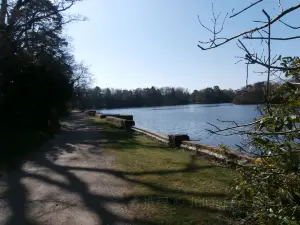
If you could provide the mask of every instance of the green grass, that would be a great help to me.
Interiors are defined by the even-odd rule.
[[[120,170],[125,173],[124,178],[134,184],[132,188],[132,194],[136,197],[132,204],[136,211],[136,219],[149,221],[159,224],[232,224],[235,222],[231,218],[231,213],[228,207],[229,203],[227,199],[229,194],[229,189],[237,175],[235,171],[212,164],[210,162],[199,159],[189,152],[169,148],[155,140],[151,139],[146,136],[120,130],[113,128],[100,119],[93,119],[99,124],[99,128],[108,142],[102,145],[106,151],[113,152],[116,156],[116,169]]]

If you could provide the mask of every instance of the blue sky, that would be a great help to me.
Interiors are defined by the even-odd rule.
[[[73,38],[72,44],[77,61],[83,61],[90,67],[90,71],[94,74],[94,84],[102,88],[109,87],[126,89],[155,86],[160,87],[165,86],[184,87],[191,90],[217,85],[223,88],[239,88],[245,84],[246,69],[244,64],[234,64],[238,60],[234,57],[245,54],[233,42],[222,47],[208,51],[203,51],[197,47],[198,41],[208,39],[211,35],[200,26],[197,18],[198,14],[203,22],[209,25],[211,16],[211,3],[214,2],[216,12],[231,12],[232,8],[240,9],[252,2],[247,0],[85,0],[73,7],[69,13],[80,14],[87,17],[87,21],[74,23],[67,26],[66,33]],[[254,24],[252,20],[266,20],[260,9],[267,9],[271,16],[278,12],[277,0],[265,0],[264,2],[241,16],[226,22],[223,35],[238,33]],[[272,42],[273,54],[292,55],[299,55],[299,42],[295,41],[288,42]],[[274,32],[280,36],[291,34],[284,26],[278,26]],[[292,15],[286,18],[286,21],[295,23],[300,20],[299,10]],[[266,79],[250,71],[249,83]],[[298,0],[281,0],[284,7],[298,3]],[[252,47],[262,49],[261,45],[253,43]]]

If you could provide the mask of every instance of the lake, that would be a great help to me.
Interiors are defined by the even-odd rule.
[[[205,144],[213,146],[217,146],[221,143],[231,146],[241,143],[242,137],[238,136],[239,135],[224,137],[226,136],[211,135],[204,129],[214,129],[206,123],[208,122],[222,128],[226,127],[227,125],[217,120],[235,121],[238,123],[246,123],[251,122],[254,118],[258,116],[257,107],[256,105],[245,105],[223,104],[194,104],[192,105],[172,106],[156,107],[134,108],[121,109],[103,110],[97,110],[97,112],[105,113],[128,114],[133,115],[136,126],[151,131],[162,134],[188,134],[192,140]]]

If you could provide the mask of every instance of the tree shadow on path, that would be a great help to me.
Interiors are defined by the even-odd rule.
[[[213,198],[223,198],[227,195],[223,193],[199,192],[185,192],[181,190],[173,189],[134,178],[131,177],[135,176],[138,177],[144,175],[164,175],[180,173],[190,173],[202,169],[208,169],[214,166],[192,167],[188,164],[184,169],[178,170],[167,170],[136,172],[128,172],[110,169],[103,167],[73,165],[72,163],[64,164],[56,163],[61,158],[83,150],[77,146],[84,145],[88,145],[91,147],[85,153],[89,157],[94,154],[106,161],[106,157],[101,151],[101,140],[106,139],[100,136],[98,129],[79,114],[75,114],[71,116],[70,121],[76,121],[68,124],[54,141],[43,146],[41,151],[27,157],[23,165],[21,165],[13,171],[9,172],[2,183],[6,186],[6,190],[0,194],[0,204],[4,205],[3,200],[9,209],[10,215],[4,223],[9,225],[24,224],[42,224],[28,215],[29,206],[34,203],[46,204],[51,203],[62,205],[64,206],[57,210],[63,210],[74,207],[83,207],[97,216],[97,224],[109,225],[118,224],[147,224],[151,225],[160,224],[164,222],[138,220],[126,215],[117,213],[106,205],[111,204],[117,204],[121,207],[129,206],[133,202],[155,204],[156,199],[164,198],[167,193],[169,197],[165,203],[176,206],[182,199],[179,195],[194,197]],[[91,190],[91,186],[76,172],[92,173],[98,176],[109,176],[108,180],[113,179],[120,180],[128,186],[139,185],[149,188],[160,194],[139,195],[137,194],[128,194],[124,196],[109,194],[96,193]],[[24,183],[26,179],[37,181],[43,184],[58,188],[68,193],[75,194],[80,197],[83,205],[79,206],[64,200],[63,196],[58,196],[58,200],[51,198],[45,198],[29,199],[29,191]],[[195,210],[198,210],[203,213],[215,213],[227,216],[229,212],[225,210],[218,210],[212,207],[202,205],[194,206]],[[24,169],[24,165],[29,162],[38,168],[42,168],[48,171],[46,174]],[[49,173],[57,174],[66,181],[54,179]],[[214,224],[224,224],[224,220],[214,218]],[[194,203],[186,199],[186,205],[191,205]],[[45,212],[38,217],[42,217],[49,212]],[[35,195],[34,191],[30,195]],[[130,138],[125,134],[126,138]]]

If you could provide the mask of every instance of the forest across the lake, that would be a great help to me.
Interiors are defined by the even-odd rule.
[[[167,87],[158,88],[153,86],[149,88],[138,88],[133,90],[105,88],[103,89],[97,86],[93,88],[89,88],[85,89],[81,88],[77,88],[74,93],[72,99],[72,107],[85,109],[88,108],[116,108],[139,107],[166,106],[171,105],[200,104],[234,103],[235,104],[259,104],[264,103],[265,96],[266,82],[259,82],[245,86],[238,90],[228,89],[221,89],[219,86],[209,87],[199,90],[195,90],[191,93],[188,89],[183,88]],[[272,103],[280,103],[281,84],[276,83],[272,83],[270,88],[275,94]]]

